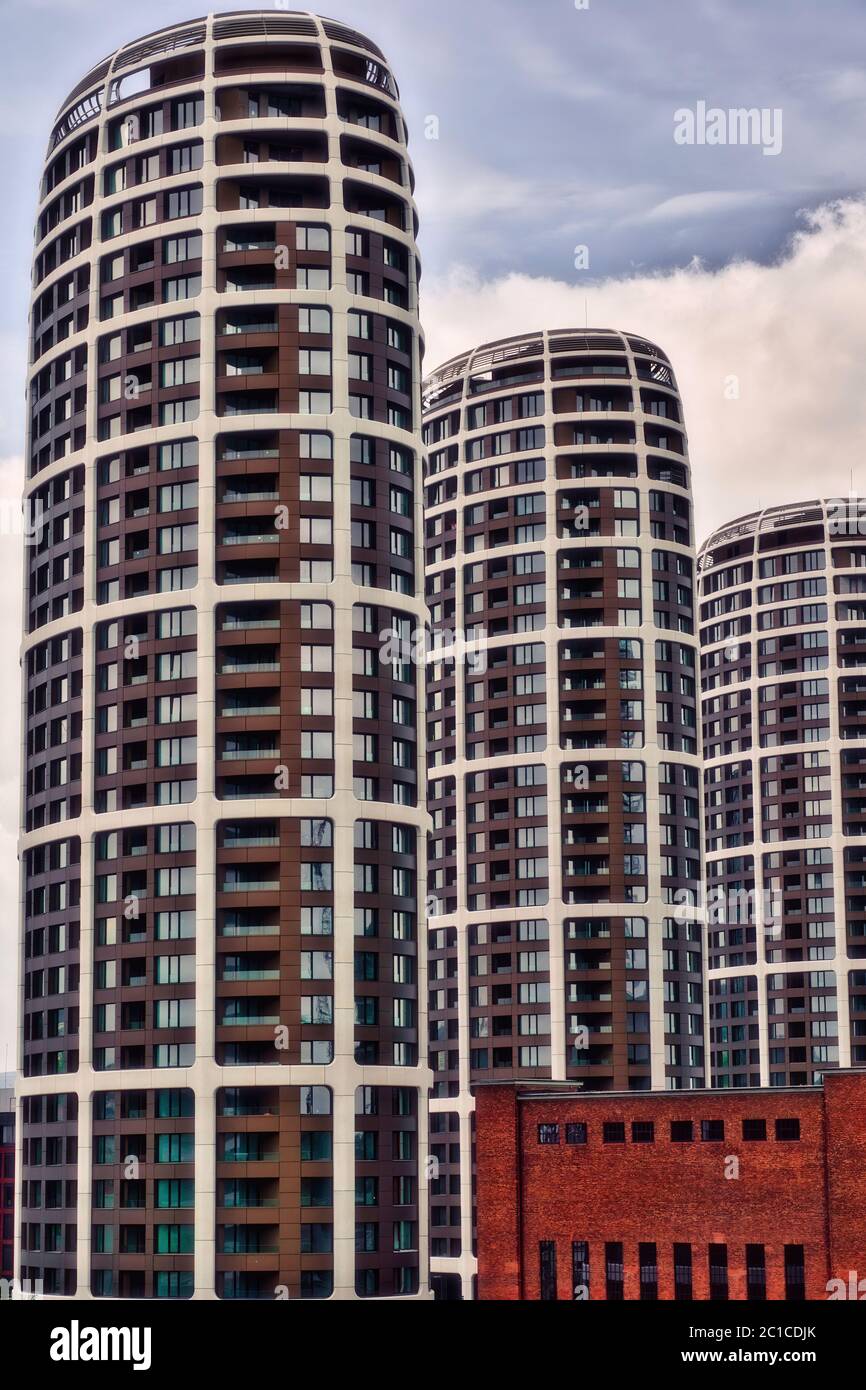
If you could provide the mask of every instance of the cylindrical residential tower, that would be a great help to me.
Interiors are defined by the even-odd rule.
[[[709,987],[708,1029],[712,1083],[716,1087],[813,1085],[827,1068],[866,1063],[866,570],[866,508],[854,498],[807,502],[755,512],[714,531],[702,549],[699,564],[702,713],[704,735]]]
[[[29,528],[25,584],[22,1000],[17,1271],[54,1297],[289,1298],[424,1295],[426,1288],[426,976],[417,923],[426,859],[420,666],[385,659],[386,634],[423,628],[420,444],[420,361],[413,183],[395,82],[377,46],[344,24],[280,10],[226,13],[166,29],[123,47],[87,74],[61,108],[49,145],[36,226],[26,486]]]
[[[507,1079],[570,1079],[588,1089],[688,1088],[703,1083],[702,959],[697,900],[702,868],[693,587],[694,551],[687,442],[674,374],[665,353],[641,338],[609,331],[541,332],[485,345],[444,365],[425,382],[425,528],[427,597],[439,642],[428,669],[427,739],[433,831],[428,886],[435,918],[429,922],[430,1046],[434,1077],[430,1148],[441,1164],[430,1207],[433,1268],[444,1292],[469,1295],[472,1272],[471,1083]]]

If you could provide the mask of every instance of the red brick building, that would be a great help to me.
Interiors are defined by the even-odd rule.
[[[866,1284],[866,1072],[828,1072],[821,1088],[582,1094],[566,1083],[481,1085],[477,1089],[478,1292],[480,1300],[613,1299],[825,1300],[833,1278],[850,1288],[852,1272]]]

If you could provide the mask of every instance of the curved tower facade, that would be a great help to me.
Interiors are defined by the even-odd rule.
[[[699,586],[708,902],[709,1042],[713,1084],[718,1087],[813,1085],[828,1067],[862,1065],[866,1060],[866,524],[861,503],[851,498],[798,503],[755,512],[717,530],[701,549]]]
[[[428,667],[426,730],[433,830],[429,870],[429,1011],[433,1079],[430,1152],[440,1161],[431,1204],[432,1267],[445,1290],[469,1294],[472,1274],[472,1083],[509,1079],[568,1079],[587,1089],[689,1088],[703,1082],[702,946],[696,906],[702,867],[693,524],[686,433],[672,366],[660,348],[632,335],[593,330],[538,333],[489,344],[441,366],[425,383],[425,442],[429,450],[424,499],[427,592],[435,644]]]
[[[348,27],[304,13],[226,13],[159,31],[121,49],[89,72],[64,103],[50,138],[38,210],[33,270],[26,495],[29,529],[25,578],[22,1001],[17,1272],[54,1297],[289,1298],[423,1295],[426,1287],[426,1209],[418,1194],[426,1146],[425,965],[417,927],[427,848],[419,665],[390,658],[386,636],[423,627],[420,444],[420,361],[413,183],[395,80],[377,46]]]

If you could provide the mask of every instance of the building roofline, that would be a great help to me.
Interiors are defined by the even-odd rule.
[[[516,1090],[519,1100],[536,1100],[547,1099],[551,1093],[570,1099],[588,1100],[602,1102],[614,1099],[635,1101],[668,1099],[683,1100],[692,1097],[730,1098],[745,1095],[759,1095],[764,1097],[781,1094],[821,1094],[827,1078],[837,1076],[866,1076],[866,1067],[828,1069],[821,1084],[804,1086],[721,1088],[706,1087],[683,1090],[664,1090],[636,1091],[632,1090],[584,1091],[576,1088],[573,1080],[534,1080],[530,1082],[517,1080],[490,1080],[476,1081],[471,1084],[472,1091],[495,1088]]]
[[[670,360],[662,347],[642,333],[608,326],[600,328],[587,328],[565,327],[543,328],[477,344],[441,362],[423,377],[425,384],[432,383],[440,374],[453,371],[454,376],[469,375],[475,362],[487,354],[526,344],[538,343],[538,356],[544,356],[545,344],[573,337],[589,339],[593,337],[623,340],[621,347],[597,345],[575,350],[588,352],[609,351],[638,351],[638,355],[645,355],[642,350],[634,347],[635,342],[650,350],[650,355],[660,355],[666,362]],[[462,369],[459,373],[455,370],[458,366]]]

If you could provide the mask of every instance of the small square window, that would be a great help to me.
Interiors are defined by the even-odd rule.
[[[605,1122],[603,1125],[603,1143],[625,1143],[625,1126],[624,1122]]]
[[[632,1123],[632,1143],[654,1143],[654,1123],[650,1121],[636,1121]]]
[[[745,1141],[762,1141],[767,1139],[767,1127],[765,1119],[744,1119],[742,1123],[742,1136]]]
[[[555,1123],[538,1124],[538,1140],[539,1144],[553,1145],[558,1145],[560,1141],[560,1136],[559,1125]]]
[[[780,1118],[775,1121],[775,1129],[776,1139],[780,1141],[796,1141],[800,1139],[800,1121],[796,1118]]]
[[[587,1125],[583,1122],[574,1122],[566,1125],[566,1144],[587,1144]]]
[[[693,1142],[693,1121],[683,1120],[671,1122],[670,1131],[671,1142]]]
[[[724,1120],[701,1120],[701,1140],[705,1142],[719,1142],[723,1141],[725,1136]]]

